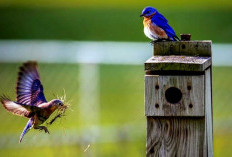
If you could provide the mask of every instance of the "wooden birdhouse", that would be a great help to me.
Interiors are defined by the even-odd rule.
[[[154,51],[153,56],[145,62],[145,115],[147,118],[147,137],[146,152],[147,156],[174,157],[172,156],[183,157],[190,157],[213,156],[213,139],[212,116],[212,72],[211,41],[184,41],[168,42],[167,41],[154,43]]]

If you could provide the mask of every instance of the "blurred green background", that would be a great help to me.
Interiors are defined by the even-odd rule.
[[[124,0],[113,0],[109,1],[105,0],[91,0],[87,2],[83,0],[73,0],[69,1],[65,0],[59,0],[55,1],[51,0],[33,0],[29,1],[7,0],[0,0],[0,39],[51,39],[74,40],[93,40],[134,41],[147,41],[143,34],[142,24],[142,20],[139,16],[144,6],[155,6],[168,19],[170,24],[175,30],[177,34],[184,33],[191,33],[193,39],[201,40],[206,39],[210,39],[214,42],[232,42],[232,20],[232,5],[230,0],[224,0],[220,1],[214,0],[199,1],[201,0],[189,1],[174,1],[168,0],[161,2],[150,0],[146,1],[132,0],[122,1]]]
[[[83,104],[80,100],[81,93],[79,76],[81,64],[51,64],[41,63],[39,65],[42,81],[45,89],[45,93],[48,100],[53,99],[57,94],[62,97],[64,88],[67,96],[67,100],[71,101],[71,106],[64,117],[48,128],[52,134],[48,135],[35,130],[30,131],[26,136],[22,144],[18,144],[18,138],[25,125],[27,120],[7,113],[1,106],[0,111],[0,117],[2,120],[0,124],[0,156],[103,156],[145,156],[145,140],[146,120],[144,116],[144,74],[143,65],[139,66],[131,65],[114,65],[106,64],[96,65],[99,76],[98,85],[99,107],[97,119],[93,126],[90,121],[87,125],[86,120],[80,113]],[[0,0],[0,39],[5,40],[18,39],[33,40],[37,39],[46,40],[113,41],[149,41],[143,34],[142,20],[139,15],[144,6],[154,6],[169,20],[169,24],[174,28],[177,34],[184,33],[192,33],[192,40],[211,40],[215,43],[232,43],[232,2],[229,0],[223,0],[219,1],[215,0],[175,1],[168,0],[164,1],[114,0],[109,1],[103,0],[92,0],[87,2],[83,0],[58,0],[54,1],[50,0],[33,0],[29,1],[25,0]],[[232,91],[231,85],[232,75],[232,67],[213,67],[213,93],[214,115],[214,150],[215,156],[230,156],[232,153],[232,131],[231,122],[232,124],[231,104],[230,99]],[[6,94],[15,99],[15,90],[18,68],[22,63],[0,63],[0,94]],[[97,134],[95,142],[88,147],[89,135]],[[86,115],[87,119],[92,115]]]

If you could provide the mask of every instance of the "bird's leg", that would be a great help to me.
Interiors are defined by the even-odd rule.
[[[58,114],[49,122],[46,124],[50,125],[54,123],[56,119],[61,118],[63,116],[64,116],[65,111],[68,107],[69,106],[64,106],[58,110]]]
[[[155,42],[156,44],[157,40],[154,40],[149,43],[152,45],[154,45]]]
[[[159,39],[151,41],[151,43],[150,41],[151,45],[154,45],[155,43],[163,41],[165,39],[160,39],[159,37]]]
[[[59,114],[57,115],[48,123],[47,124],[51,125],[57,118],[61,118],[61,116],[63,115]]]
[[[49,135],[49,132],[47,128],[48,127],[42,126],[37,126],[33,128],[35,129],[44,130],[46,134],[47,132]]]
[[[170,38],[166,39],[163,40],[170,41],[174,41]]]

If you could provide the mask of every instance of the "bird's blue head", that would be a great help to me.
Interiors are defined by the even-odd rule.
[[[157,11],[155,8],[151,7],[145,7],[143,10],[141,15],[140,16],[140,17],[144,16],[142,17],[149,17],[155,14]]]
[[[58,106],[63,106],[64,104],[61,100],[57,99],[53,99],[51,102],[51,105],[53,106],[60,107]]]

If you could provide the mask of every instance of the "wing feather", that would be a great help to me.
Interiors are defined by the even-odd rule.
[[[177,37],[178,38],[175,33],[175,32],[172,27],[168,24],[168,20],[161,14],[157,12],[154,16],[153,15],[152,22],[153,22],[158,26],[164,30],[168,36],[170,38],[174,40],[176,40],[173,38]]]
[[[25,62],[21,68],[20,66],[20,70],[18,74],[18,80],[16,89],[17,97],[17,103],[22,104],[28,105],[37,106],[42,103],[47,102],[43,92],[43,87],[41,83],[39,74],[37,68],[37,63],[35,62],[30,61],[26,63]]]
[[[9,100],[9,99],[5,97],[1,97],[1,102],[6,110],[14,114],[19,116],[23,116],[29,118],[31,113],[31,112],[21,105]]]
[[[24,104],[20,104],[16,102],[11,101],[10,99],[5,96],[1,96],[0,98],[0,102],[2,103],[4,108],[8,111],[14,114],[19,116],[23,116],[29,118],[33,115],[34,115],[34,113],[42,110],[41,108],[37,106],[33,106]]]

